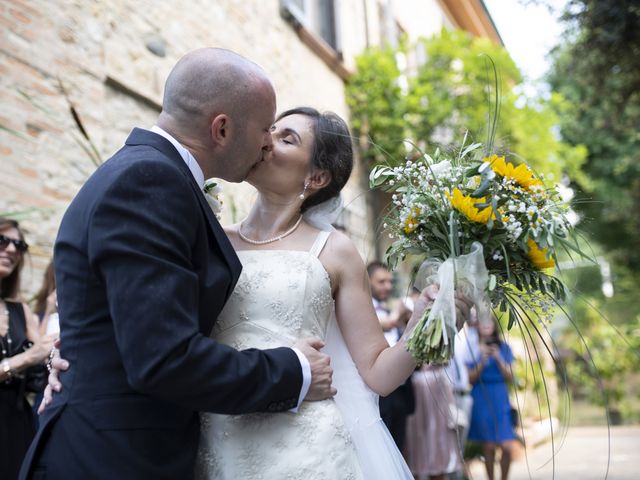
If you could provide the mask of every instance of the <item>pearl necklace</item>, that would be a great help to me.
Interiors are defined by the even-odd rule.
[[[251,239],[245,236],[241,231],[243,224],[241,223],[238,230],[238,234],[242,240],[248,243],[256,245],[262,245],[274,242],[286,237],[293,233],[297,229],[301,222],[303,217],[301,215],[296,222],[290,229],[283,233],[277,236],[264,240],[257,240]]]

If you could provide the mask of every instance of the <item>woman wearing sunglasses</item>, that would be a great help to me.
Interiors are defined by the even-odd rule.
[[[1,477],[10,480],[17,478],[21,463],[35,432],[34,416],[25,396],[34,377],[34,368],[44,368],[44,363],[52,347],[53,338],[40,336],[38,332],[38,322],[26,304],[20,301],[20,276],[28,246],[17,222],[10,219],[0,218],[0,453]]]

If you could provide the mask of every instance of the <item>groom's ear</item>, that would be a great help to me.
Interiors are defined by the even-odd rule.
[[[229,141],[230,125],[230,121],[229,117],[225,114],[217,114],[212,120],[210,126],[210,134],[212,139],[215,144],[225,145]]]
[[[331,181],[331,174],[326,170],[315,170],[308,179],[307,181],[311,189],[317,191],[322,189],[326,187]]]

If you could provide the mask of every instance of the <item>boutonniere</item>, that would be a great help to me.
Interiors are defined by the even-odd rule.
[[[207,201],[217,219],[220,221],[223,202],[221,198],[222,186],[217,184],[213,179],[209,179],[205,181],[203,189],[204,194]]]

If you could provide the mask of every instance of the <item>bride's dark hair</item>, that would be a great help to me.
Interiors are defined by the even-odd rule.
[[[314,125],[313,129],[314,139],[311,161],[313,167],[329,172],[331,179],[327,186],[305,199],[301,207],[302,212],[311,207],[338,195],[350,177],[353,166],[353,150],[351,136],[346,122],[333,112],[322,112],[310,107],[299,107],[285,111],[278,116],[277,120],[294,114],[304,115],[312,119]]]

